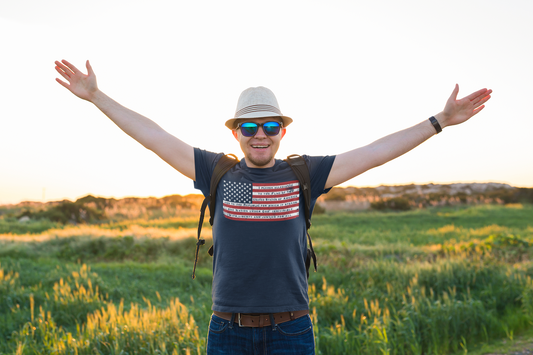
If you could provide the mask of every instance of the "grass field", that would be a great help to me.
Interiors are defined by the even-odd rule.
[[[512,341],[533,330],[533,252],[533,206],[516,204],[504,206],[447,207],[401,212],[364,212],[315,215],[311,231],[319,263],[318,273],[311,273],[309,291],[318,352],[322,354],[447,354],[472,352],[495,341]],[[40,221],[19,224],[16,219],[0,218],[0,354],[189,354],[204,353],[210,310],[211,261],[204,248],[201,253],[197,279],[191,280],[197,217],[189,213],[179,217],[160,219],[145,219],[76,226]],[[204,226],[203,236],[210,237],[210,227]]]

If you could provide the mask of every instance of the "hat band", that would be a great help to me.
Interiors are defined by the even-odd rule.
[[[238,118],[246,114],[256,112],[273,112],[279,114],[281,117],[282,115],[281,111],[277,107],[269,105],[250,105],[252,106],[248,106],[241,109],[235,113],[235,118]]]

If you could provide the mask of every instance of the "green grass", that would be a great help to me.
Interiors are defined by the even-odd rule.
[[[486,205],[481,206],[436,208],[401,212],[391,212],[385,213],[372,211],[318,215],[313,217],[312,235],[323,239],[339,241],[347,241],[364,245],[372,245],[388,243],[407,243],[415,245],[442,243],[450,239],[467,240],[473,237],[469,230],[495,225],[515,234],[527,233],[527,220],[533,227],[533,205],[525,205],[521,208]],[[452,225],[463,232],[439,233],[430,233],[433,230]]]
[[[4,218],[0,219],[0,234],[4,234],[8,233],[13,234],[23,234],[30,233],[32,234],[39,233],[55,228],[61,228],[62,224],[56,222],[52,222],[48,220],[38,220],[30,221],[22,223],[18,222],[18,219],[13,217],[9,218]]]
[[[327,214],[314,216],[311,232],[319,259],[319,273],[311,272],[309,293],[318,349],[320,354],[430,354],[465,353],[465,349],[485,349],[496,339],[506,339],[528,333],[533,327],[533,266],[531,248],[533,244],[533,206],[480,206],[461,208],[440,208],[403,212],[371,212]],[[182,219],[126,222],[89,229],[64,227],[53,233],[54,237],[37,241],[18,242],[15,234],[10,241],[0,241],[0,354],[85,353],[204,353],[210,310],[211,259],[202,250],[196,281],[190,278],[195,248],[191,224],[191,216]],[[181,233],[185,238],[165,237],[169,233]]]

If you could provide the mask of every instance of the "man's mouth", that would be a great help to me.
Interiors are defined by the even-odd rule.
[[[262,145],[256,144],[258,145],[251,145],[252,148],[257,149],[265,149],[269,147],[269,145],[260,144]]]

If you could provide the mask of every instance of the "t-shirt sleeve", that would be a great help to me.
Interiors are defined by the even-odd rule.
[[[215,153],[204,150],[198,148],[194,148],[195,174],[194,188],[202,191],[205,196],[209,195],[210,189],[211,177],[215,167],[220,158],[225,154],[221,153]]]
[[[309,168],[310,175],[311,181],[311,198],[314,199],[318,198],[321,195],[330,191],[331,188],[325,189],[325,184],[329,176],[333,163],[335,159],[335,156],[304,156]]]

